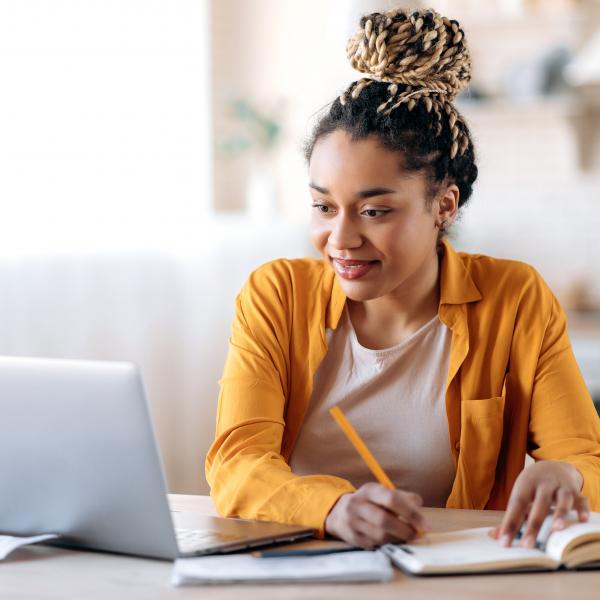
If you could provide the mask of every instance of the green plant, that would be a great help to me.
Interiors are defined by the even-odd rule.
[[[250,151],[257,151],[261,153],[266,153],[276,145],[281,135],[281,126],[276,120],[255,108],[247,101],[243,99],[238,99],[230,102],[230,112],[234,125],[232,134],[221,142],[221,150],[227,157],[234,158]]]

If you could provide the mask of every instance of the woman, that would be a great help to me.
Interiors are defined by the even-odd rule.
[[[307,147],[312,205],[311,238],[323,259],[276,260],[254,271],[240,293],[219,398],[216,438],[207,456],[206,472],[216,506],[221,514],[301,524],[365,547],[412,538],[418,530],[429,528],[420,505],[508,510],[493,535],[508,546],[524,520],[528,520],[522,544],[532,546],[543,519],[554,508],[554,528],[563,528],[566,512],[576,508],[580,521],[587,518],[589,506],[600,511],[600,423],[571,351],[564,314],[549,288],[532,267],[518,262],[456,252],[445,238],[446,231],[470,197],[477,172],[470,132],[451,102],[470,79],[469,54],[460,25],[428,10],[409,14],[399,10],[363,17],[360,30],[347,44],[351,64],[369,77],[353,83],[319,122]],[[327,412],[338,403],[397,486],[394,492],[372,482],[369,471]],[[537,461],[524,469],[527,452]]]

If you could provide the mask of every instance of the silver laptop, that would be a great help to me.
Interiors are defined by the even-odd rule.
[[[312,529],[271,523],[203,516],[191,513],[170,513],[165,483],[139,370],[135,365],[127,363],[0,357],[0,534],[25,536],[56,532],[61,536],[55,544],[166,559],[239,550],[261,545],[293,540],[312,535]]]

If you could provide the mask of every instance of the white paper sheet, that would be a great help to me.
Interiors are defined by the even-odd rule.
[[[389,560],[381,551],[356,551],[313,556],[266,558],[258,558],[248,554],[237,554],[179,559],[175,562],[172,581],[174,585],[256,582],[265,583],[297,582],[376,581],[390,581],[394,573]]]
[[[0,560],[4,559],[12,552],[18,548],[27,545],[59,537],[58,534],[43,534],[43,535],[24,537],[17,537],[4,535],[0,535]]]

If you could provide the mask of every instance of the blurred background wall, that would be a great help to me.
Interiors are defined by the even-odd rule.
[[[471,127],[479,154],[480,177],[470,204],[451,236],[457,248],[526,260],[541,272],[569,311],[572,340],[590,390],[600,398],[600,211],[600,6],[598,0],[527,0],[401,2],[353,0],[0,0],[0,298],[0,354],[131,360],[141,365],[170,489],[177,492],[207,492],[202,463],[214,429],[218,380],[225,356],[235,294],[251,270],[269,258],[312,254],[306,231],[310,205],[302,145],[320,111],[357,77],[345,60],[345,43],[363,13],[395,7],[432,7],[461,22],[472,50],[473,81],[457,103]]]

